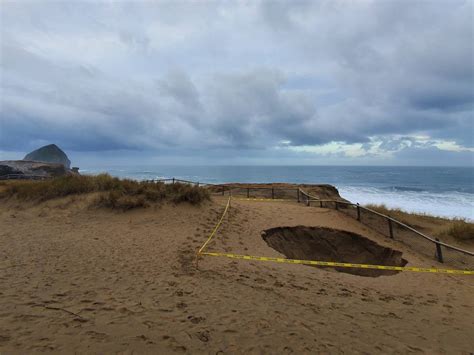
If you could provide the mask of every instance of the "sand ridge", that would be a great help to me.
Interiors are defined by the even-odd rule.
[[[124,213],[88,209],[76,202],[72,205],[60,200],[35,206],[0,206],[0,351],[11,352],[39,351],[54,352],[132,352],[191,353],[245,352],[255,353],[364,352],[382,351],[390,353],[423,352],[427,353],[468,352],[474,348],[471,334],[474,324],[471,316],[474,303],[471,296],[474,286],[472,277],[403,273],[375,278],[363,277],[298,265],[272,264],[207,257],[200,260],[198,271],[194,266],[194,256],[221,215],[227,199],[216,197],[201,207],[169,205]],[[436,262],[412,252],[405,246],[376,233],[352,219],[332,210],[309,208],[293,203],[233,201],[231,211],[208,250],[282,257],[279,253],[267,245],[260,235],[263,230],[274,227],[304,225],[337,228],[359,233],[379,243],[402,251],[409,265],[436,266]]]

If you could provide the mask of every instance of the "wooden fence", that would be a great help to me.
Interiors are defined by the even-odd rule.
[[[244,196],[248,198],[256,197],[257,198],[262,197],[274,199],[280,198],[293,199],[297,202],[302,202],[309,206],[313,206],[325,208],[331,208],[350,216],[354,218],[358,221],[393,239],[396,239],[411,246],[416,246],[418,250],[428,256],[431,256],[428,250],[428,244],[433,247],[434,252],[434,256],[438,262],[444,263],[448,254],[450,260],[455,262],[460,266],[464,266],[469,265],[474,268],[474,252],[469,251],[443,242],[436,238],[431,237],[406,224],[391,217],[355,203],[331,199],[321,199],[306,192],[300,188],[264,187],[256,187],[240,185],[214,184],[206,184],[172,178],[174,179],[163,179],[158,181],[176,183],[174,182],[189,183],[198,186],[206,186],[211,188],[214,193],[223,195],[228,194]],[[414,236],[429,244],[415,243],[411,236]],[[380,225],[385,223],[385,228]],[[409,237],[406,232],[412,234]],[[374,220],[375,216],[379,220]],[[462,258],[458,257],[462,254]]]
[[[378,217],[378,221],[385,221],[386,226],[384,231],[377,228],[379,232],[388,236],[393,239],[397,239],[396,228],[405,230],[418,237],[432,244],[434,248],[434,254],[437,260],[442,264],[445,260],[443,253],[443,247],[447,251],[462,254],[470,258],[461,264],[469,264],[473,263],[474,252],[469,251],[443,242],[437,238],[433,238],[423,233],[404,223],[393,218],[358,204],[330,199],[320,199],[307,193],[300,189],[301,200],[308,206],[315,206],[323,208],[332,208],[355,218],[360,222],[372,227],[374,224],[370,219],[374,216]],[[400,235],[406,240],[406,235]]]
[[[211,188],[212,193],[224,195],[226,194],[238,195],[242,195],[248,198],[256,197],[293,199],[298,202],[302,202],[309,206],[314,206],[324,208],[332,208],[352,217],[385,235],[393,239],[405,238],[405,242],[411,245],[412,240],[407,239],[405,234],[398,232],[402,229],[409,232],[434,246],[434,255],[440,263],[445,262],[445,253],[450,251],[452,260],[458,255],[462,255],[468,258],[460,262],[464,265],[469,264],[474,266],[474,252],[469,251],[443,242],[437,238],[433,238],[400,221],[361,205],[343,201],[330,199],[321,199],[306,192],[300,188],[264,187],[256,187],[240,185],[214,184],[198,182],[173,178],[168,179],[163,179],[145,180],[146,182],[175,183],[182,183]],[[0,180],[15,179],[26,179],[41,180],[49,178],[44,176],[37,176],[14,174],[0,176]],[[373,217],[377,217],[379,222],[385,221],[386,228],[380,229],[380,223],[373,223]],[[427,248],[422,248],[424,252]]]

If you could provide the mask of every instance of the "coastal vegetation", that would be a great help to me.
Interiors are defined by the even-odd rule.
[[[20,200],[41,202],[67,196],[94,193],[99,193],[95,205],[116,209],[128,210],[139,207],[147,207],[151,204],[163,201],[168,201],[176,203],[187,202],[193,204],[198,204],[210,198],[209,192],[203,188],[186,184],[169,184],[121,179],[104,174],[94,176],[74,175],[60,177],[42,181],[13,181],[5,182],[0,190],[0,198],[10,198],[15,197]]]
[[[450,227],[447,228],[444,233],[448,235],[452,236],[459,240],[470,241],[474,241],[474,223],[470,223],[463,220],[455,220]]]
[[[399,208],[389,208],[383,204],[369,204],[364,206],[378,212],[389,216],[415,228],[423,232],[426,232],[434,236],[445,237],[451,237],[459,241],[474,241],[474,223],[462,219],[456,218],[451,219],[442,217],[434,216],[422,213],[413,213],[405,211]]]

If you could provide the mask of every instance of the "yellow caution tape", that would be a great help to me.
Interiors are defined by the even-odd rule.
[[[199,255],[217,256],[238,259],[260,261],[265,261],[282,263],[297,264],[332,267],[340,267],[353,268],[368,269],[417,272],[432,273],[457,274],[464,275],[474,275],[474,270],[463,270],[441,269],[432,268],[410,267],[389,266],[381,265],[346,263],[321,261],[289,259],[273,257],[266,257],[243,255],[229,253],[209,252],[202,252],[210,242],[220,227],[230,207],[232,196],[229,197],[227,204],[221,217],[206,241],[197,252],[196,259],[196,264]],[[251,200],[280,201],[277,199],[253,199],[237,198],[243,200]]]
[[[421,272],[428,273],[459,274],[464,275],[474,275],[474,270],[461,270],[439,269],[433,268],[411,267],[388,266],[382,265],[358,264],[351,263],[329,262],[323,261],[301,260],[272,257],[265,257],[242,255],[226,253],[210,252],[204,252],[200,255],[218,256],[239,259],[259,261],[267,261],[280,263],[299,264],[319,266],[339,267],[382,270],[401,271]]]
[[[206,241],[197,252],[197,255],[201,254],[201,253],[214,236],[222,223],[223,220],[229,209],[232,196],[229,196],[229,198],[227,202],[227,204],[223,213],[219,221],[216,225]]]

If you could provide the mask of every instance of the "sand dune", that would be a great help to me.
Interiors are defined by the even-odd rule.
[[[472,276],[458,276],[401,272],[393,276],[365,277],[307,266],[256,262],[213,257],[201,257],[198,271],[194,265],[194,254],[218,220],[226,201],[224,197],[216,197],[201,207],[171,205],[123,213],[87,208],[87,201],[64,199],[31,206],[3,203],[0,208],[0,352],[70,352],[209,353],[230,352],[275,353],[345,352],[424,353],[467,353],[474,349],[473,338],[474,280]],[[282,256],[262,239],[261,232],[269,228],[283,226],[324,226],[358,233],[382,245],[401,251],[409,266],[441,266],[435,262],[333,210],[310,208],[290,202],[257,202],[236,200],[217,237],[209,246],[209,250],[268,256]]]

